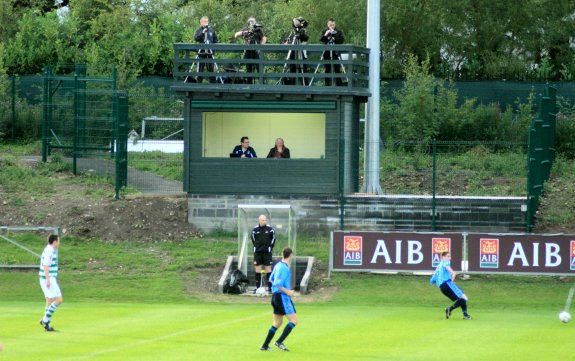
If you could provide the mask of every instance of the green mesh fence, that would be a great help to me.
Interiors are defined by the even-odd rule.
[[[453,84],[458,93],[459,103],[461,103],[466,99],[477,98],[477,103],[486,105],[494,103],[499,105],[503,110],[509,106],[515,107],[518,100],[523,103],[526,103],[529,95],[533,90],[536,94],[543,94],[548,83],[538,82],[523,82],[501,81],[458,81]],[[561,82],[554,84],[559,96],[575,101],[575,82]],[[404,80],[388,80],[381,88],[381,96],[393,100],[393,96],[394,92],[400,90],[403,86]]]
[[[128,185],[141,192],[158,193],[182,191],[183,163],[181,149],[182,132],[183,102],[170,91],[173,78],[147,77],[138,80],[128,88],[129,100],[128,132],[133,130],[128,142],[129,152]],[[435,191],[439,194],[502,196],[526,196],[526,147],[522,144],[462,143],[457,144],[437,143]],[[433,165],[432,144],[403,143],[384,144],[382,155],[381,169],[382,189],[389,194],[432,194],[434,189],[431,169]],[[9,93],[0,99],[0,135],[6,139],[40,139],[42,124],[42,101],[43,77],[36,75],[23,75],[10,78]],[[533,88],[537,94],[543,93],[545,84],[498,81],[465,82],[461,81],[455,83],[460,99],[475,98],[482,104],[498,103],[503,107],[515,104],[517,100],[525,101]],[[70,104],[70,93],[65,89],[68,85],[63,82],[55,95],[59,100],[58,108],[54,110],[59,129],[53,129],[62,143],[69,140],[69,124],[73,111]],[[96,112],[101,120],[100,125],[110,129],[106,122],[110,109],[101,95],[86,93],[86,111]],[[558,96],[575,100],[575,82],[555,84]],[[404,84],[402,79],[386,82],[382,89],[382,96],[389,97]],[[96,141],[98,146],[109,147],[108,136],[93,136],[93,130],[86,130],[85,138]],[[96,155],[84,150],[82,169],[94,169],[97,163],[89,161]],[[109,153],[102,151],[95,159],[110,161]],[[109,166],[102,166],[103,172],[112,175],[114,171]],[[61,155],[69,156],[70,152],[60,148]],[[509,169],[501,169],[505,163],[514,165]],[[474,164],[484,160],[484,165]],[[504,183],[503,178],[511,179]]]
[[[183,132],[183,100],[161,88],[151,88],[147,86],[140,86],[129,91],[130,105],[129,119],[130,129],[128,140],[128,183],[139,191],[145,193],[176,193],[183,192],[183,153],[184,149]]]
[[[383,194],[422,195],[506,197],[510,196],[527,197],[527,144],[498,142],[432,142],[384,142],[380,165],[381,171],[380,178]]]

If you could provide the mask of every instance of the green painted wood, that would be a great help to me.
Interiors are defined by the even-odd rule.
[[[223,110],[228,110],[232,109],[237,110],[244,110],[248,109],[253,110],[336,110],[336,102],[334,101],[329,102],[319,101],[304,101],[300,102],[286,101],[236,101],[214,100],[195,100],[192,104],[192,109],[203,109],[210,110],[214,109]]]

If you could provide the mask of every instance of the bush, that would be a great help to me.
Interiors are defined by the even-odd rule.
[[[567,158],[571,159],[575,158],[575,105],[568,99],[562,97],[558,97],[558,111],[557,115],[555,144],[557,153]]]
[[[408,60],[404,70],[406,78],[402,89],[393,93],[393,99],[381,99],[382,139],[393,139],[403,141],[421,140],[426,141],[432,139],[450,141],[501,141],[526,142],[530,123],[535,114],[535,92],[531,92],[527,102],[523,103],[517,100],[515,106],[503,109],[495,103],[485,105],[477,103],[476,98],[466,99],[462,104],[458,104],[459,95],[457,91],[451,82],[436,78],[431,74],[428,60],[421,62],[412,55]]]

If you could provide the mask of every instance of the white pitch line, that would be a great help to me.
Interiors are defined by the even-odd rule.
[[[564,311],[568,312],[571,306],[571,304],[573,297],[575,289],[575,288],[572,287],[569,292],[566,304]]]
[[[212,324],[179,331],[173,333],[150,339],[147,339],[135,342],[123,344],[124,345],[109,348],[81,356],[71,356],[60,360],[81,360],[90,359],[96,356],[119,351],[134,347],[140,346],[145,344],[152,343],[183,335],[189,333],[198,332],[220,327],[234,324],[255,319],[257,319],[269,314],[269,312],[262,313],[252,316],[216,324]]]

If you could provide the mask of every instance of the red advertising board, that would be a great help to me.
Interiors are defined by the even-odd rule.
[[[575,235],[504,235],[482,234],[467,234],[468,262],[468,271],[478,273],[517,273],[546,274],[566,274],[575,275]]]
[[[433,271],[439,262],[441,253],[445,251],[452,252],[452,266],[454,270],[461,270],[463,235],[456,233],[413,233],[337,231],[332,233],[330,269],[334,271],[391,271],[399,272],[403,271],[410,272]]]

